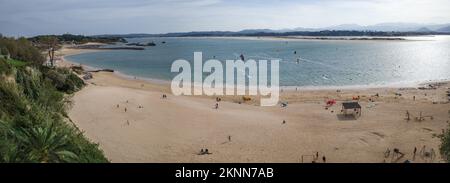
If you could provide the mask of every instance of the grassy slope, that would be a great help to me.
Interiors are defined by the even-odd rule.
[[[22,67],[28,65],[28,63],[26,62],[14,59],[8,59],[7,62],[13,66],[16,67]]]
[[[61,69],[54,69],[43,67],[28,67],[26,62],[11,59],[7,61],[3,58],[0,58],[0,162],[108,162],[103,153],[97,145],[87,140],[79,130],[69,122],[66,111],[70,104],[70,101],[67,94],[72,93],[82,88],[84,84],[80,79],[69,70]],[[14,78],[13,80],[5,78]]]

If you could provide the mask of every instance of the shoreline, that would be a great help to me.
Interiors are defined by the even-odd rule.
[[[350,85],[336,85],[300,86],[280,86],[280,89],[287,91],[296,91],[333,90],[358,90],[381,89],[387,89],[410,88],[416,88],[432,84],[440,83],[444,82],[445,83],[450,82],[450,79],[440,79],[438,80],[417,81],[405,82],[397,82],[382,84],[372,84]],[[68,48],[64,48],[60,52],[61,59],[61,63],[64,65],[68,64],[71,65],[79,65],[81,64],[69,60],[64,57],[74,55],[85,53],[104,51],[106,50],[88,49]],[[123,73],[115,70],[114,75],[130,80],[138,80],[148,82],[148,84],[154,84],[159,85],[170,86],[171,81],[167,80],[157,79],[132,75]],[[108,69],[110,68],[99,68],[87,65],[83,65],[87,71],[95,70]],[[69,52],[64,49],[69,49],[74,51]]]
[[[178,38],[199,39],[204,39],[208,38],[213,39],[226,39],[243,40],[266,41],[348,41],[365,42],[363,41],[372,42],[399,42],[422,41],[434,41],[440,37],[449,37],[450,35],[431,35],[427,36],[401,36],[391,37],[373,36],[375,37],[367,36],[329,36],[325,37],[309,36],[254,36],[202,36],[194,37],[196,36],[178,37],[153,37],[156,38]]]
[[[311,155],[319,152],[320,156],[327,156],[327,162],[352,162],[397,163],[409,160],[419,163],[426,162],[442,162],[439,155],[433,160],[413,156],[412,149],[426,146],[425,151],[438,151],[440,142],[435,136],[448,126],[450,103],[443,97],[450,83],[443,84],[432,90],[421,90],[414,88],[343,89],[339,91],[329,90],[280,91],[280,101],[289,105],[285,106],[262,107],[258,105],[258,98],[251,97],[251,101],[245,101],[239,96],[223,96],[218,109],[214,109],[215,97],[201,96],[175,96],[171,94],[170,86],[132,78],[127,78],[114,73],[100,72],[93,73],[93,79],[87,80],[87,86],[73,96],[73,106],[69,112],[69,116],[88,138],[97,143],[112,162],[229,162],[281,162],[300,163],[302,155]],[[350,101],[356,96],[362,107],[362,116],[357,119],[348,119],[340,115],[341,102]],[[394,159],[383,155],[386,149],[399,148],[406,156]],[[203,156],[197,155],[201,148],[209,148],[211,155]],[[413,120],[420,115],[434,117],[421,122]],[[326,100],[336,100],[338,103],[329,107],[325,107]],[[404,120],[405,110],[411,112],[411,121]],[[162,94],[167,94],[167,99],[162,98]]]

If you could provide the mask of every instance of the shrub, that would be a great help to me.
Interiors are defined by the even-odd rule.
[[[41,54],[41,50],[33,46],[31,42],[24,38],[19,38],[19,39],[0,37],[0,51],[2,55],[6,55],[9,53],[11,57],[11,58],[28,62],[33,63],[37,65],[41,65],[44,63],[45,59],[43,55]]]
[[[3,75],[10,75],[12,71],[12,68],[10,64],[7,64],[9,63],[5,60],[7,59],[1,58],[0,59],[0,76]]]
[[[60,68],[56,69],[47,69],[45,73],[44,72],[45,77],[49,79],[58,90],[70,94],[79,90],[85,85],[84,81],[74,74],[73,72],[66,68]]]
[[[446,130],[445,130],[443,134],[440,135],[441,141],[440,150],[442,158],[448,162],[450,162],[450,130],[448,129]]]
[[[59,81],[63,82],[62,86],[73,88],[78,88],[80,83],[72,76],[70,71],[66,70],[58,70],[41,67],[37,68],[28,67],[24,68],[18,68],[16,74],[16,83],[8,83],[0,79],[0,162],[43,162],[47,163],[68,162],[108,162],[98,145],[87,140],[80,131],[67,121],[66,109],[69,103],[63,92],[58,90],[53,83],[55,78],[50,79],[46,76],[55,76]]]
[[[0,119],[7,117],[22,115],[26,115],[26,105],[24,101],[19,95],[18,91],[13,84],[8,83],[4,82],[0,82]]]
[[[98,145],[87,140],[80,131],[66,121],[68,120],[66,110],[70,102],[64,93],[72,93],[79,90],[84,86],[84,82],[68,69],[60,69],[50,68],[42,66],[43,58],[38,49],[32,46],[30,42],[24,38],[16,39],[0,37],[0,48],[2,53],[9,52],[12,59],[8,60],[0,57],[0,162],[41,162],[45,163],[62,162],[108,162]],[[6,76],[15,77],[15,83],[2,78]],[[20,60],[35,64],[23,64]]]

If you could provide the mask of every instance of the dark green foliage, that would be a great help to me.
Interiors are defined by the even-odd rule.
[[[70,119],[67,118],[66,109],[70,103],[63,92],[72,92],[80,89],[83,85],[82,80],[68,70],[64,69],[52,69],[44,67],[39,67],[39,69],[32,67],[22,67],[18,68],[10,67],[11,73],[15,73],[15,81],[0,80],[0,162],[23,162],[46,163],[69,162],[108,162],[99,148],[98,145],[88,141],[79,130],[70,123]],[[58,84],[63,88],[57,88],[55,82],[62,82]],[[49,75],[55,76],[53,78],[46,77]]]
[[[4,58],[0,58],[0,76],[4,75],[8,75],[11,74],[12,69],[11,64],[10,66]]]
[[[450,162],[450,129],[446,129],[443,134],[440,135],[441,140],[440,151],[442,158],[448,162]]]
[[[30,38],[28,39],[31,41],[35,43],[41,43],[46,42],[44,41],[50,37],[51,37],[58,40],[60,44],[61,43],[67,43],[82,44],[90,42],[111,43],[120,42],[124,42],[126,41],[122,38],[113,36],[107,37],[104,36],[102,37],[86,36],[80,35],[65,34],[61,35],[43,35]]]
[[[45,60],[40,50],[33,46],[31,42],[24,38],[15,39],[13,38],[0,37],[0,50],[3,56],[9,54],[11,58],[18,60],[20,60],[33,63],[37,65],[41,65]]]
[[[0,140],[0,162],[22,162],[45,163],[76,162],[88,163],[89,162],[107,162],[107,160],[99,149],[97,144],[91,143],[84,138],[81,133],[77,132],[73,127],[61,123],[49,121],[44,121],[38,125],[27,127],[23,127],[13,126],[9,124],[11,122],[0,121],[0,128],[3,129],[0,135],[5,140]]]
[[[0,54],[5,56],[9,54],[9,52],[7,48],[5,47],[1,47],[0,50]]]
[[[19,87],[25,95],[26,96],[34,100],[36,100],[39,96],[40,88],[41,88],[40,84],[41,84],[40,76],[32,76],[34,75],[25,69],[18,69],[16,75],[16,81],[18,85],[18,89]]]
[[[27,111],[26,109],[26,105],[23,98],[20,97],[17,90],[13,84],[4,82],[0,82],[0,119],[7,117],[21,116],[26,115]]]
[[[49,79],[56,88],[60,91],[67,93],[72,93],[77,91],[83,87],[85,85],[82,79],[81,79],[68,69],[66,68],[58,68],[56,69],[45,69],[44,76]]]

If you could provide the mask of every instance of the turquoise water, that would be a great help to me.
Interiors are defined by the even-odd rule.
[[[450,79],[450,36],[445,36],[416,38],[424,40],[418,41],[315,41],[303,40],[297,41],[265,40],[252,40],[216,38],[150,38],[128,39],[129,42],[144,42],[153,41],[158,45],[154,47],[148,47],[144,50],[118,50],[86,53],[65,57],[71,61],[95,67],[113,69],[127,75],[169,81],[177,74],[169,72],[173,60],[183,59],[193,62],[193,52],[198,51],[203,52],[203,62],[214,57],[223,62],[227,59],[239,59],[239,55],[243,53],[246,59],[265,60],[280,59],[280,86],[348,86],[371,85],[406,85],[414,83]],[[301,59],[298,64],[296,58]]]

